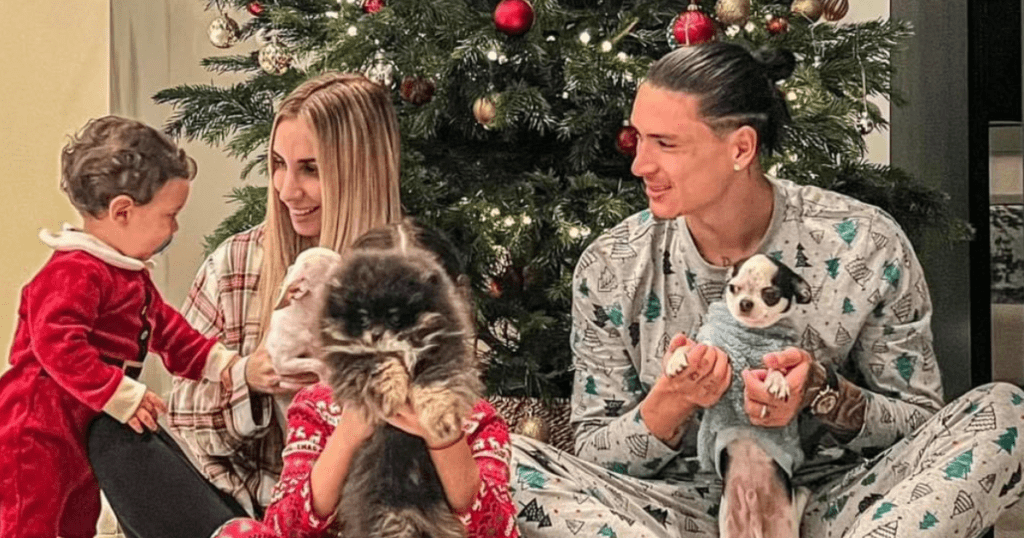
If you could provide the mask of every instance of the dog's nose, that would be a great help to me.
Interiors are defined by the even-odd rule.
[[[748,299],[742,299],[739,304],[741,312],[745,313],[749,313],[752,309],[754,305],[752,301]]]

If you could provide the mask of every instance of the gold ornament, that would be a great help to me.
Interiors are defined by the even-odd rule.
[[[291,65],[292,59],[281,45],[275,39],[259,50],[258,57],[258,62],[261,67],[266,73],[274,75],[280,75],[286,72]]]
[[[240,31],[239,25],[231,18],[224,13],[212,20],[208,28],[208,36],[211,42],[215,47],[222,48],[229,48],[238,42]]]
[[[848,0],[824,0],[823,5],[823,16],[825,20],[834,22],[840,20],[848,13],[849,7]]]
[[[472,108],[475,119],[478,123],[487,128],[494,120],[497,114],[496,101],[496,96],[484,96],[475,100]]]
[[[822,1],[818,0],[794,0],[791,6],[791,12],[809,19],[813,22],[815,22],[821,17],[823,9]]]
[[[722,24],[743,26],[749,20],[751,9],[751,4],[750,0],[718,0],[715,7],[715,12],[718,19]]]
[[[527,415],[520,420],[515,429],[515,433],[535,439],[548,444],[550,437],[550,430],[546,422],[541,418],[535,415]]]

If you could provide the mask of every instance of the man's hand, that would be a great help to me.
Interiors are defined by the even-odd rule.
[[[766,354],[763,358],[763,362],[767,369],[750,369],[742,372],[744,383],[744,408],[753,425],[767,427],[780,427],[788,425],[802,409],[802,403],[808,377],[809,369],[813,360],[808,352],[791,346],[784,351]],[[788,399],[782,400],[771,395],[765,382],[769,369],[782,372],[789,387],[790,395]]]
[[[716,404],[730,385],[732,372],[728,356],[719,348],[705,344],[698,344],[680,333],[670,343],[668,350],[662,360],[663,365],[667,364],[674,351],[680,347],[690,347],[686,355],[688,365],[676,375],[663,377],[665,388],[678,394],[680,398],[697,407],[707,408]]]
[[[128,426],[132,428],[136,433],[142,434],[145,428],[155,432],[159,429],[157,422],[160,413],[167,413],[167,408],[165,402],[158,396],[151,391],[147,390],[144,395],[140,403],[132,417],[127,422]]]
[[[670,446],[678,446],[684,432],[683,426],[697,409],[713,406],[729,387],[732,371],[728,356],[720,349],[702,344],[697,344],[682,334],[678,334],[671,341],[662,362],[663,368],[677,348],[691,346],[687,354],[687,366],[675,376],[662,375],[658,378],[647,397],[641,404],[640,414],[652,434]]]

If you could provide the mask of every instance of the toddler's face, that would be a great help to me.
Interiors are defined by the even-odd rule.
[[[187,179],[173,179],[166,182],[148,204],[134,206],[133,217],[129,223],[124,254],[140,260],[149,259],[165,244],[178,229],[177,216],[185,204],[189,195],[191,182]]]

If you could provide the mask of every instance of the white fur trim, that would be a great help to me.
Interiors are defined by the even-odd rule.
[[[222,343],[218,342],[210,349],[202,374],[204,378],[218,384],[221,379],[221,375],[224,370],[229,367],[232,359],[238,355],[237,353],[227,349]]]
[[[106,413],[122,423],[126,423],[134,414],[140,404],[147,389],[145,385],[127,376],[124,376],[114,394],[103,407],[102,411]]]
[[[61,232],[52,233],[45,229],[40,230],[39,237],[45,244],[57,251],[84,251],[92,255],[110,265],[124,269],[140,271],[148,267],[152,268],[156,263],[152,260],[143,261],[124,255],[94,236],[78,229],[69,224],[64,224]]]

